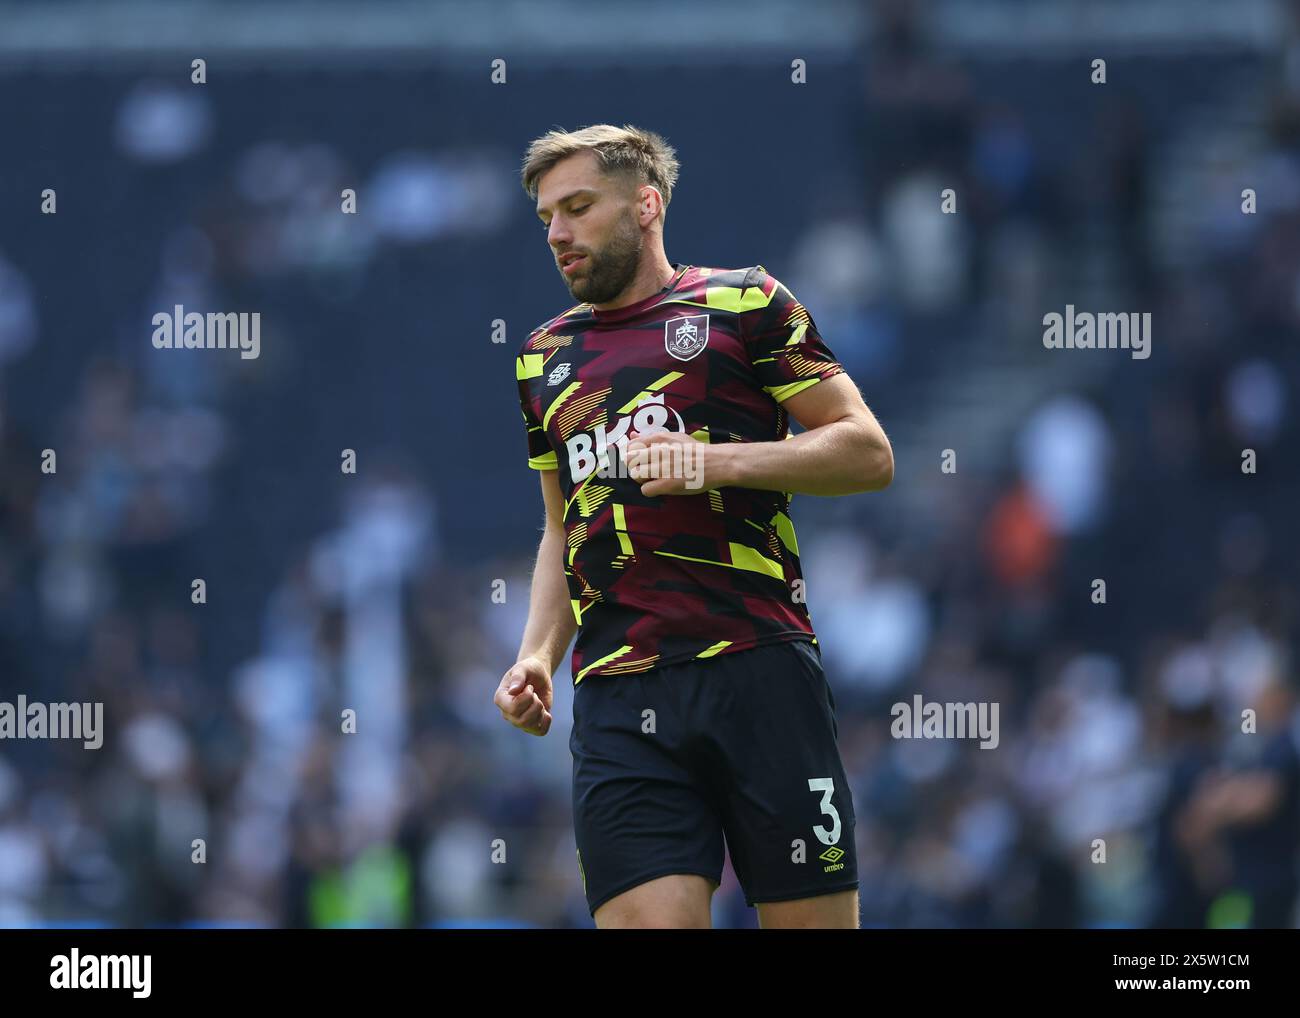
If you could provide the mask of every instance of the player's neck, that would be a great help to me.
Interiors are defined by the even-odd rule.
[[[659,253],[656,258],[645,263],[640,267],[631,285],[621,294],[611,302],[593,305],[597,311],[612,311],[638,303],[657,294],[667,287],[676,274],[676,270],[663,254]]]

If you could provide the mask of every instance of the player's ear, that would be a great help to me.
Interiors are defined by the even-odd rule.
[[[639,190],[639,212],[646,214],[656,214],[655,198],[658,194],[657,190],[653,187],[649,185],[644,185]]]

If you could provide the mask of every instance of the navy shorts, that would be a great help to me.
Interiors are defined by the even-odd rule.
[[[669,665],[638,674],[586,677],[575,687],[570,747],[573,758],[574,818],[579,867],[590,912],[637,885],[667,874],[700,874],[718,885],[722,874],[725,844],[748,904],[805,898],[857,888],[853,799],[838,751],[834,700],[822,668],[820,650],[808,640],[793,640]]]

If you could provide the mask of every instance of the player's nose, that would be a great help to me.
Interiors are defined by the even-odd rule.
[[[572,244],[573,238],[572,233],[564,223],[560,216],[554,216],[548,230],[548,242],[552,247],[557,260],[568,246]]]

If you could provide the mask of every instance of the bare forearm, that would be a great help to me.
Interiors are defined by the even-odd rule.
[[[889,443],[879,431],[856,420],[842,420],[823,425],[782,441],[739,443],[717,447],[726,452],[722,471],[727,485],[824,496],[834,496],[884,489],[893,479],[893,455]]]
[[[529,611],[518,659],[533,656],[547,664],[553,674],[559,667],[577,628],[570,601],[563,560],[565,544],[562,532],[548,526],[539,545],[531,586]]]

